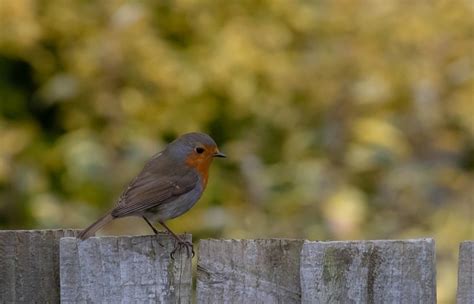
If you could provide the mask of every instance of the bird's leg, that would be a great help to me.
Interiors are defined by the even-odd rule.
[[[193,245],[191,242],[182,240],[179,236],[178,236],[169,228],[167,226],[163,221],[159,221],[160,224],[176,239],[177,243],[177,245],[171,253],[170,255],[173,260],[174,260],[174,255],[178,249],[180,249],[184,246],[187,254],[189,258],[190,252],[190,250],[193,258],[195,254],[195,253],[193,249]]]
[[[142,216],[142,217],[153,231],[155,235],[158,235],[158,231],[157,230],[149,221],[145,216]],[[158,244],[162,247],[163,247],[165,246],[158,241]]]
[[[153,231],[155,234],[158,234],[158,232],[155,227],[151,224],[145,216],[142,216],[142,217]]]

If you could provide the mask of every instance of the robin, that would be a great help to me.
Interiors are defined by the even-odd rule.
[[[129,216],[138,216],[143,218],[156,235],[158,232],[151,222],[157,222],[167,230],[177,241],[177,245],[171,253],[171,258],[178,248],[185,247],[188,253],[190,249],[194,257],[193,245],[177,236],[164,222],[177,217],[188,211],[200,198],[207,185],[209,168],[214,157],[227,157],[219,151],[215,142],[209,135],[202,133],[188,133],[174,140],[162,151],[153,156],[145,165],[141,172],[132,180],[120,197],[115,207],[79,234],[78,238],[84,240],[95,234],[95,232],[114,219]]]

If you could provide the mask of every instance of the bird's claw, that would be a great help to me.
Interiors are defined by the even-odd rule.
[[[174,256],[175,254],[179,249],[180,252],[183,247],[186,249],[186,253],[189,258],[191,252],[191,257],[192,259],[195,255],[195,254],[192,243],[188,241],[178,241],[177,244],[171,253],[170,256],[172,260],[175,260]]]

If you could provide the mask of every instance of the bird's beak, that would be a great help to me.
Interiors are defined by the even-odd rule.
[[[226,158],[226,155],[223,153],[219,151],[216,151],[213,155],[213,157]]]

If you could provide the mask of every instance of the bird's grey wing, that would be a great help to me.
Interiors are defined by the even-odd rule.
[[[122,197],[121,201],[112,211],[112,217],[122,217],[130,215],[139,214],[143,211],[171,201],[195,188],[198,179],[195,174],[188,174],[184,176],[176,176],[166,179],[162,178],[156,179],[151,176],[144,179],[138,180],[136,185],[128,189]]]
[[[170,202],[182,195],[194,189],[199,181],[199,177],[196,173],[186,166],[172,166],[166,163],[162,164],[159,159],[154,157],[150,162],[146,164],[144,169],[130,184],[121,196],[117,205],[112,211],[112,217],[121,217],[139,214],[143,211],[157,206],[164,203]]]

